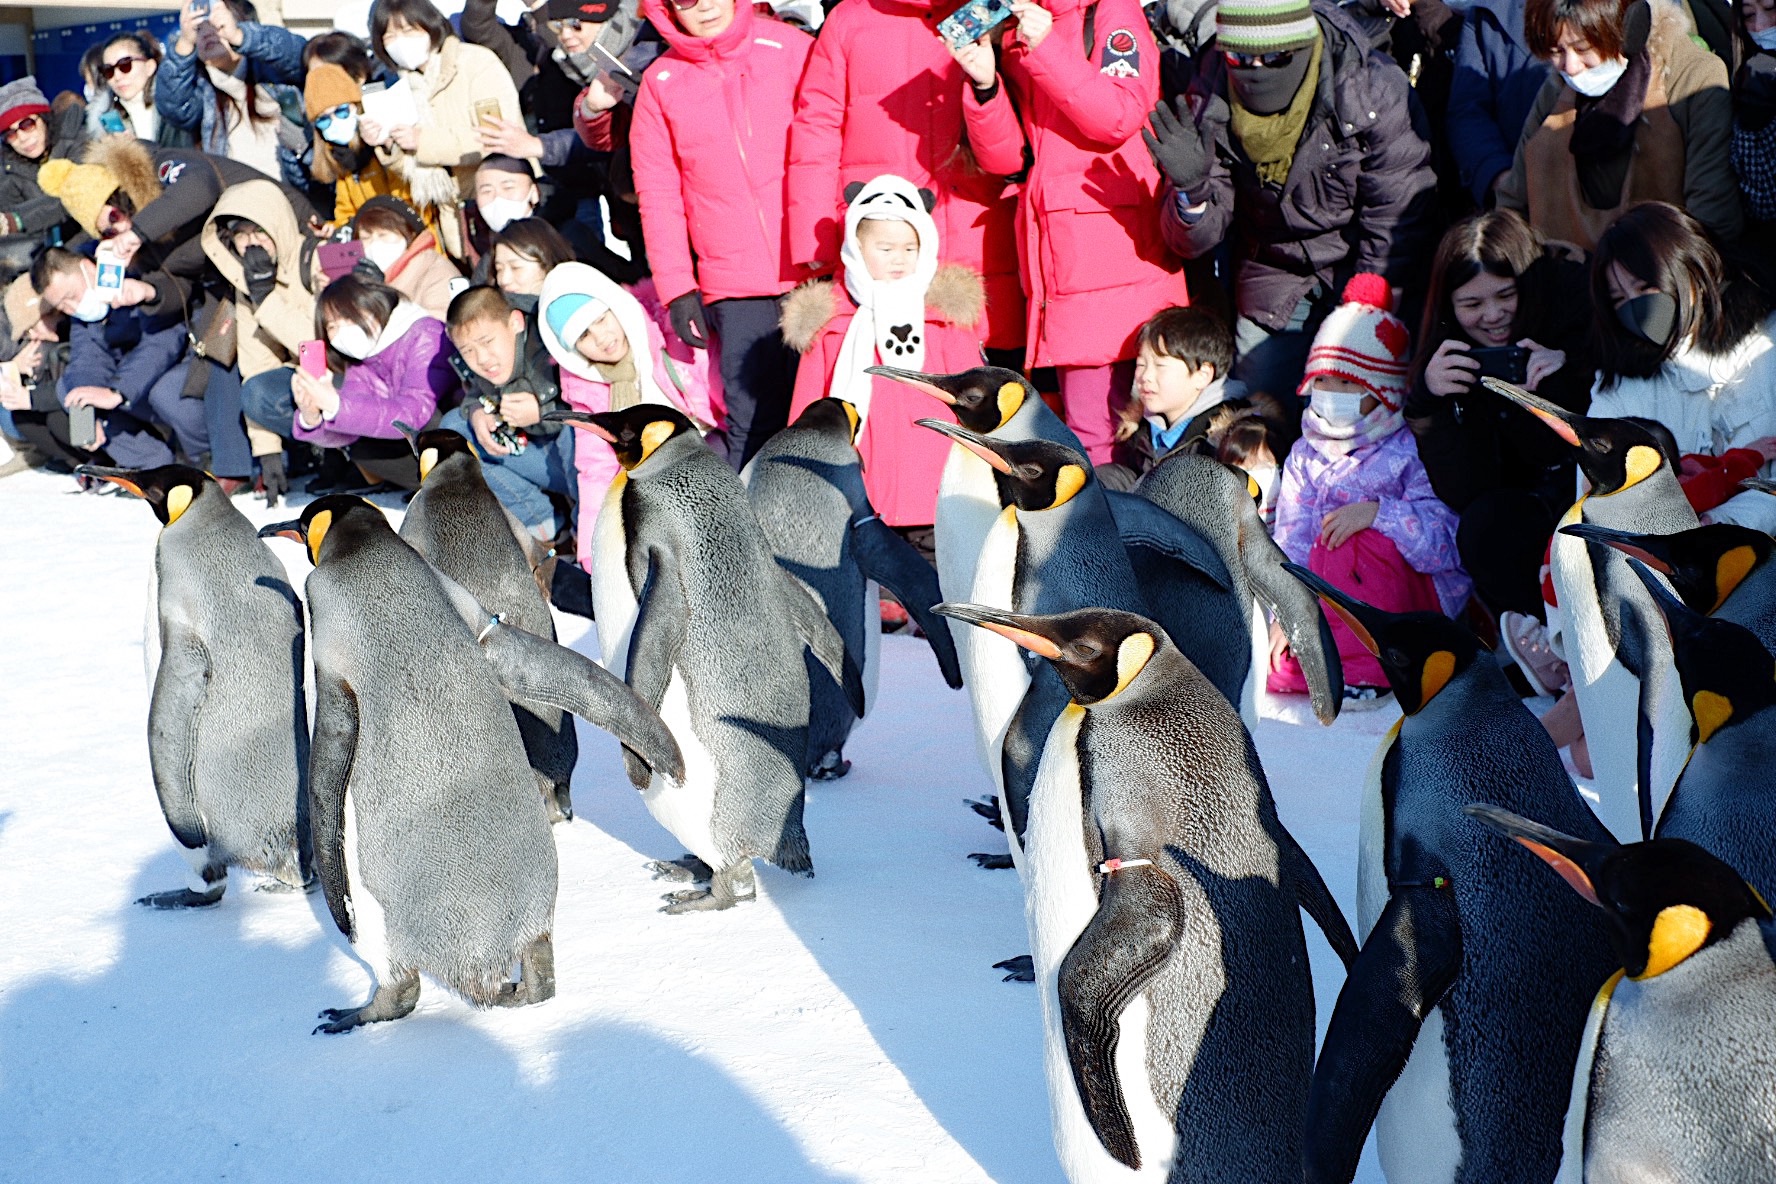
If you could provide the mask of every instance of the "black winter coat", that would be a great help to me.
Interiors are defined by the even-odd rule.
[[[50,132],[48,150],[41,160],[26,159],[7,145],[0,145],[0,212],[18,217],[20,225],[16,233],[38,235],[66,222],[71,233],[74,226],[59,198],[44,194],[37,182],[38,171],[44,161],[59,158],[78,160],[86,142],[83,108],[76,104],[68,106],[59,116],[52,112],[45,116]]]

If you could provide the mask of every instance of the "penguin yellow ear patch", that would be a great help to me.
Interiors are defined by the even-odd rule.
[[[439,458],[438,450],[434,448],[425,448],[419,456],[419,474],[422,482],[428,477],[429,473],[436,464]]]
[[[1262,491],[1259,486],[1254,477],[1248,474],[1247,481],[1248,496],[1255,500],[1260,500],[1262,496]]]
[[[313,517],[305,531],[312,562],[318,565],[318,555],[323,541],[330,527],[333,516],[331,510],[322,510]]]
[[[861,421],[856,407],[848,401],[839,400],[850,425],[850,434],[851,440],[854,444],[858,436]]]
[[[1660,468],[1663,463],[1663,457],[1655,448],[1645,445],[1634,445],[1629,450],[1625,460],[1625,478],[1622,489],[1630,487],[1645,479]]]
[[[167,525],[175,523],[193,501],[194,489],[188,485],[181,484],[173,486],[169,491],[166,499]]]
[[[1421,681],[1420,708],[1429,703],[1447,684],[1454,674],[1456,658],[1452,652],[1445,650],[1438,650],[1427,656],[1421,668]]]
[[[1107,699],[1121,693],[1144,668],[1156,650],[1156,640],[1149,634],[1137,631],[1125,638],[1118,647],[1117,660],[1117,682]]]
[[[1730,720],[1733,714],[1733,705],[1727,697],[1707,690],[1697,691],[1692,700],[1692,713],[1698,733],[1698,744],[1705,743],[1723,726]]]
[[[659,447],[675,434],[675,425],[668,421],[656,420],[643,428],[641,435],[642,450],[641,459],[645,460]]]
[[[1648,961],[1642,973],[1634,977],[1636,981],[1644,981],[1670,970],[1694,954],[1706,941],[1712,929],[1710,920],[1702,910],[1690,905],[1672,905],[1661,910],[1655,919],[1648,942]]]
[[[1061,467],[1056,476],[1055,483],[1055,497],[1051,508],[1059,507],[1075,496],[1086,483],[1086,473],[1081,466],[1068,464]]]
[[[1006,382],[998,389],[996,400],[1000,416],[1001,427],[1011,418],[1022,405],[1025,395],[1024,389],[1021,384],[1014,382]]]
[[[1717,600],[1711,611],[1717,610],[1734,589],[1740,584],[1756,565],[1758,559],[1750,546],[1736,546],[1725,552],[1717,560],[1715,578]]]

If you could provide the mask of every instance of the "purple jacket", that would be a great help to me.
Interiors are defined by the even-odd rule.
[[[344,447],[362,436],[399,440],[401,433],[393,426],[397,419],[419,430],[429,423],[441,404],[450,405],[460,384],[449,362],[452,351],[443,322],[404,301],[396,308],[370,356],[350,366],[339,389],[340,403],[336,417],[313,428],[303,426],[299,412],[293,425],[295,438],[323,447]]]
[[[1295,443],[1285,463],[1277,503],[1275,541],[1292,561],[1305,567],[1326,515],[1346,505],[1363,502],[1380,503],[1373,527],[1392,542],[1412,569],[1432,577],[1444,612],[1453,616],[1463,608],[1472,584],[1462,569],[1456,545],[1457,516],[1435,496],[1410,431],[1402,428],[1376,443],[1364,445],[1341,457],[1320,452],[1305,435]]]

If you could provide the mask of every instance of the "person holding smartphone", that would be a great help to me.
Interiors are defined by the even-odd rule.
[[[28,240],[18,246],[36,246],[45,232],[59,225],[68,233],[75,229],[58,199],[45,193],[37,181],[40,165],[53,158],[76,158],[86,146],[80,109],[73,105],[57,115],[31,75],[0,86],[0,236],[24,235]]]
[[[249,0],[189,0],[180,11],[180,26],[157,77],[155,103],[161,119],[192,134],[204,152],[243,162],[268,177],[301,187],[307,180],[300,153],[285,144],[303,142],[307,131],[283,112],[301,110],[303,38],[280,27],[258,23],[256,9]]]

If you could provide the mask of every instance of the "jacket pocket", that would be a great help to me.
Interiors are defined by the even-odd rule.
[[[1155,258],[1158,220],[1151,192],[1138,178],[1106,169],[1099,177],[1089,168],[1084,176],[1066,181],[1066,195],[1046,203],[1044,230],[1052,273],[1051,296],[1093,291],[1127,285],[1139,278],[1144,259]],[[1105,163],[1118,164],[1115,158],[1101,158]],[[1063,186],[1050,184],[1051,192]]]

